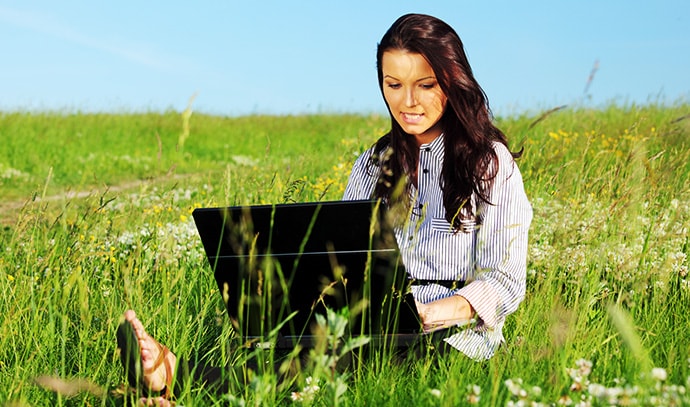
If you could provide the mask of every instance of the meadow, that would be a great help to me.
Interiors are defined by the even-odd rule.
[[[241,362],[241,355],[229,345],[234,335],[190,216],[195,207],[332,200],[341,198],[353,160],[387,130],[387,117],[372,115],[322,115],[223,117],[173,111],[162,113],[95,114],[0,112],[0,239],[0,403],[10,406],[70,406],[121,405],[127,400],[124,375],[116,352],[115,329],[124,309],[135,308],[152,335],[178,353],[219,365]],[[187,387],[178,401],[185,405],[540,405],[690,405],[690,259],[690,105],[609,106],[599,109],[565,108],[548,113],[496,119],[514,150],[525,149],[518,162],[535,215],[530,234],[526,298],[517,312],[507,319],[505,344],[490,362],[473,362],[460,355],[394,362],[385,353],[343,372],[329,369],[337,354],[314,352],[292,383],[281,382],[272,372],[254,372],[245,386],[238,382],[225,396],[212,395],[203,385]],[[57,393],[46,377],[67,381]]]

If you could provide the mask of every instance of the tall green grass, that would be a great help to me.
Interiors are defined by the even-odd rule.
[[[181,114],[170,112],[161,114],[0,114],[0,171],[2,238],[0,261],[0,401],[20,405],[108,405],[121,402],[120,396],[99,397],[85,393],[70,398],[35,385],[35,378],[42,375],[87,379],[111,391],[125,382],[115,351],[114,332],[121,313],[128,308],[135,308],[152,334],[178,353],[223,366],[242,357],[227,345],[233,333],[191,220],[191,211],[198,206],[268,203],[339,199],[353,159],[387,129],[385,116],[254,116],[237,118],[191,115],[186,136]],[[688,403],[690,343],[688,232],[690,225],[689,105],[609,107],[601,110],[563,109],[543,117],[531,116],[498,119],[514,150],[525,149],[519,164],[535,214],[530,236],[527,295],[522,306],[506,323],[506,343],[492,360],[478,364],[459,355],[394,363],[389,354],[375,357],[342,377],[347,390],[335,401],[325,381],[312,404],[373,405],[442,405],[580,402],[621,405],[634,399],[642,404]],[[201,387],[187,388],[182,400],[189,405],[217,403],[274,404],[291,403],[290,392],[300,389],[316,370],[306,363],[294,386],[280,386],[273,374],[256,375],[249,386],[234,386],[232,396],[221,400]]]

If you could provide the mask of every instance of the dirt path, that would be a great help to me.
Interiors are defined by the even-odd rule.
[[[54,203],[65,202],[92,197],[117,195],[123,192],[140,189],[144,186],[150,187],[150,186],[163,184],[167,182],[176,181],[192,178],[201,174],[186,174],[182,175],[168,175],[156,178],[145,180],[138,180],[130,181],[115,185],[93,186],[90,190],[70,191],[64,191],[43,197],[37,196],[29,196],[23,199],[6,200],[0,201],[0,226],[9,226],[15,224],[21,209],[28,205],[34,205],[40,203],[45,203],[49,205]]]

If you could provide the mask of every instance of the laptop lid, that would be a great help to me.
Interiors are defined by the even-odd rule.
[[[417,334],[420,330],[420,325],[411,295],[405,295],[408,291],[406,274],[401,262],[396,241],[382,207],[375,201],[329,201],[324,202],[245,206],[195,209],[193,216],[211,267],[231,320],[242,337],[249,340],[263,341],[272,336],[289,342],[287,347],[309,338],[316,313],[325,314],[326,307],[338,310],[345,308],[351,309],[349,329],[352,334],[379,335]]]

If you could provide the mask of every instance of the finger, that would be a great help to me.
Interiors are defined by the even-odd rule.
[[[430,333],[447,327],[442,324],[438,323],[433,323],[431,324],[426,324],[422,327],[425,333]]]

